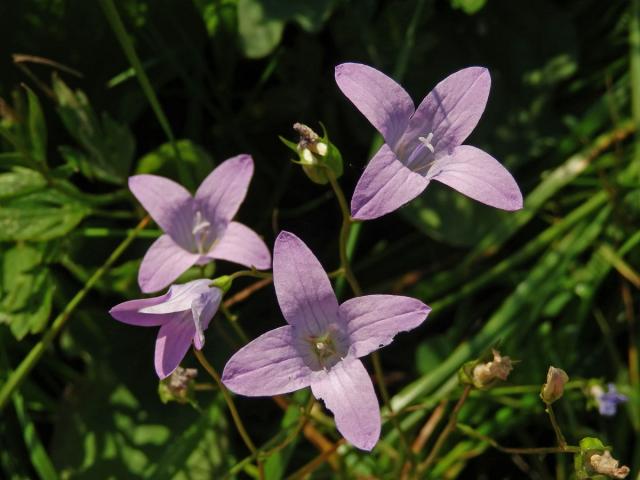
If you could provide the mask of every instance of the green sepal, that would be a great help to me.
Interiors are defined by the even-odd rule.
[[[233,282],[232,276],[227,275],[223,275],[212,280],[209,287],[214,287],[218,288],[222,291],[225,295],[231,287]]]

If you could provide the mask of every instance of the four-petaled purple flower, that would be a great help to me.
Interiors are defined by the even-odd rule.
[[[144,257],[138,273],[138,282],[143,292],[147,293],[157,291],[166,287],[193,265],[203,265],[215,259],[226,260],[257,269],[269,269],[271,264],[270,252],[263,241],[253,230],[238,222],[231,221],[245,197],[253,172],[253,159],[248,155],[239,155],[225,161],[212,171],[199,187],[194,197],[182,186],[166,178],[153,175],[137,175],[129,178],[129,188],[155,221],[166,232],[151,245]]]
[[[480,67],[465,68],[444,79],[428,94],[416,110],[408,93],[393,80],[378,70],[362,64],[346,63],[336,66],[335,77],[340,89],[383,136],[385,143],[371,160],[358,182],[351,201],[351,213],[354,218],[362,220],[373,219],[394,211],[422,193],[431,180],[437,180],[482,203],[505,210],[517,210],[522,208],[522,195],[513,177],[497,160],[478,148],[462,144],[475,127],[485,108],[489,92],[491,80],[487,69]]]
[[[112,308],[109,313],[116,319],[124,323],[140,326],[160,326],[155,348],[155,368],[159,377],[163,379],[170,375],[179,365],[192,343],[200,350],[204,344],[204,333],[219,306],[222,296],[222,292],[219,288],[209,287],[211,281],[207,279],[200,279],[178,285],[172,285],[166,294],[158,297],[133,300],[122,303]]]
[[[316,257],[299,238],[289,232],[282,232],[277,238],[274,249],[273,276],[278,302],[288,325],[267,332],[238,351],[226,364],[222,379],[224,384],[235,393],[250,396],[269,396],[287,393],[309,386],[314,396],[324,400],[326,407],[334,413],[337,428],[346,439],[360,449],[371,450],[379,439],[381,424],[379,406],[370,377],[359,358],[390,343],[398,332],[411,330],[423,322],[430,311],[429,307],[416,299],[390,295],[372,295],[353,298],[339,305],[328,277]]]
[[[604,416],[612,416],[616,414],[617,410],[617,405],[628,401],[628,397],[625,395],[618,392],[614,383],[608,383],[608,391],[605,392],[599,385],[594,386],[590,389],[593,394],[599,409],[599,413]]]

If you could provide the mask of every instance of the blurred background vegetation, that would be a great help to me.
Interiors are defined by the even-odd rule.
[[[640,151],[633,134],[640,121],[640,32],[637,2],[587,0],[518,2],[507,0],[192,0],[119,0],[115,4],[129,36],[115,33],[107,1],[25,0],[0,3],[0,379],[4,387],[17,378],[13,372],[33,348],[47,347],[0,414],[0,470],[3,478],[166,478],[219,479],[248,454],[229,421],[218,391],[198,392],[199,408],[160,401],[152,361],[155,331],[118,324],[106,313],[113,304],[140,296],[135,277],[140,259],[159,232],[154,224],[133,237],[129,234],[144,214],[125,186],[131,173],[154,173],[185,180],[191,189],[220,161],[242,152],[253,154],[257,169],[239,219],[255,228],[271,246],[281,228],[297,233],[331,271],[338,266],[337,241],[341,215],[329,189],[310,183],[277,136],[293,138],[292,123],[324,124],[346,162],[341,183],[348,196],[379,140],[369,124],[340,93],[333,79],[333,66],[346,61],[365,62],[397,78],[417,102],[443,77],[470,64],[488,66],[494,81],[486,112],[469,141],[494,155],[513,173],[526,196],[526,209],[511,215],[472,202],[436,183],[401,212],[365,223],[352,239],[354,268],[366,292],[411,294],[434,308],[427,324],[401,337],[381,352],[387,383],[406,432],[414,439],[435,409],[449,410],[459,393],[455,370],[495,345],[519,362],[504,388],[473,395],[460,413],[460,421],[508,446],[552,446],[555,440],[538,396],[549,364],[563,368],[575,383],[555,409],[566,438],[574,446],[583,436],[599,436],[636,475],[640,466],[640,403],[638,363],[640,295]],[[480,439],[455,432],[428,478],[573,478],[571,455],[522,456],[502,454]],[[341,447],[335,461],[322,464],[312,478],[399,478],[398,439],[389,421],[372,455]],[[295,406],[285,414],[269,399],[236,399],[253,438],[260,444],[297,419]],[[231,309],[253,337],[283,323],[271,285]],[[267,460],[268,478],[284,478],[310,461],[318,451],[302,437]],[[614,382],[631,400],[613,417],[600,417],[586,388],[587,381]],[[223,317],[217,318],[207,332],[206,355],[219,369],[240,344]],[[133,241],[110,269],[87,282],[128,234]],[[133,46],[151,83],[143,89],[125,52]],[[331,442],[340,438],[332,427],[316,426]],[[82,302],[65,311],[71,299],[84,288]],[[150,105],[149,92],[154,91],[164,116]],[[434,439],[429,437],[419,456],[425,455]],[[252,282],[238,281],[231,294]],[[217,272],[234,271],[223,261]],[[239,477],[255,475],[249,467]],[[183,365],[196,366],[189,355]]]

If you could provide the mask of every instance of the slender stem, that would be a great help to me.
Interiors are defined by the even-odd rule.
[[[331,446],[331,448],[321,453],[316,457],[291,475],[292,476],[287,477],[287,480],[298,480],[304,478],[322,465],[337,449],[341,445],[346,442],[343,438]]]
[[[228,407],[236,427],[245,444],[251,453],[256,456],[256,460],[258,464],[259,474],[261,480],[264,479],[264,474],[263,467],[259,458],[259,452],[246,430],[232,398],[229,392],[222,382],[220,376],[212,365],[207,361],[202,352],[193,347],[193,351],[198,361],[214,380],[222,393],[225,401]]]
[[[100,0],[100,4],[109,23],[124,53],[136,74],[137,78],[146,97],[160,125],[171,144],[175,154],[178,171],[181,182],[188,186],[193,186],[191,180],[190,176],[183,161],[170,125],[163,111],[159,101],[139,58],[131,41],[113,0]]]
[[[457,423],[457,418],[460,410],[470,394],[472,388],[470,385],[466,385],[460,398],[454,408],[447,424],[438,437],[432,449],[427,458],[418,468],[418,472],[422,472],[427,470],[432,466],[445,442],[449,435],[455,430]]]
[[[459,424],[458,428],[463,434],[480,439],[490,444],[494,448],[505,453],[516,454],[535,454],[562,453],[580,453],[580,447],[566,445],[563,447],[544,447],[522,448],[514,448],[502,446],[492,438],[487,436],[468,426]]]
[[[315,402],[315,399],[311,394],[306,406],[302,412],[298,421],[298,422],[293,430],[282,442],[266,451],[260,453],[260,455],[265,458],[283,449],[295,439],[303,428],[309,419],[310,413],[313,406]]]
[[[235,272],[228,277],[232,281],[240,277],[248,277],[266,279],[272,279],[272,274],[268,272],[261,272],[254,269],[250,270],[244,270]]]
[[[349,234],[353,221],[343,192],[332,171],[327,168],[326,173],[339,204],[343,218],[340,234],[339,243],[339,251],[341,267],[344,271],[345,276],[353,292],[357,296],[362,295],[362,290],[351,269],[349,258],[347,252],[347,243],[349,238]]]
[[[223,303],[220,307],[220,310],[223,314],[240,339],[244,345],[245,344],[249,343],[249,338],[242,328],[238,323],[237,316],[232,313]]]
[[[71,300],[60,314],[56,317],[48,331],[42,337],[7,380],[0,390],[0,411],[3,409],[13,393],[21,384],[40,359],[47,348],[57,336],[71,316],[71,314],[93,287],[127,248],[136,237],[141,230],[146,226],[150,219],[147,215],[139,223],[136,227],[118,246],[112,253],[101,267],[97,269],[93,275],[89,278],[84,286]]]
[[[551,404],[546,404],[546,412],[548,413],[550,421],[555,432],[558,444],[560,448],[566,448],[567,444],[565,439],[562,433],[559,425],[557,421]]]

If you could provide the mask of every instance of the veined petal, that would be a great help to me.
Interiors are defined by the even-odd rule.
[[[357,183],[351,202],[351,214],[353,218],[361,220],[373,219],[394,211],[419,195],[425,189],[429,182],[424,176],[411,170],[400,161],[385,143],[371,160]]]
[[[267,332],[254,340],[235,353],[227,363],[223,371],[222,382],[232,391],[238,394],[249,396],[269,396],[287,393],[309,386],[314,372],[307,366],[299,352],[295,347],[296,339],[293,327],[285,326]]]
[[[517,183],[509,172],[495,159],[484,151],[470,145],[463,145],[455,148],[451,155],[438,159],[432,166],[427,174],[427,178],[439,181],[475,200],[493,207],[509,211],[518,210],[523,207],[523,198]]]
[[[335,67],[335,79],[340,89],[346,96],[383,136],[386,142],[393,149],[409,124],[409,120],[414,111],[414,105],[412,100],[405,90],[391,78],[379,71],[369,66],[356,63],[345,63]]]
[[[217,288],[209,288],[208,290],[199,294],[193,301],[191,307],[193,321],[195,329],[194,340],[194,346],[200,351],[204,345],[204,332],[218,309],[222,298],[222,291]],[[210,284],[210,280],[205,279],[206,282]]]
[[[254,169],[253,159],[250,155],[243,154],[231,158],[223,162],[211,172],[198,188],[195,197],[198,207],[202,212],[205,218],[215,225],[228,223],[235,215],[246,195]]]
[[[169,313],[190,310],[194,299],[210,290],[209,284],[212,282],[207,279],[198,279],[182,284],[171,285],[168,292],[165,296],[165,300],[160,303],[142,308],[142,313]]]
[[[130,190],[158,225],[178,243],[186,248],[191,248],[193,244],[193,236],[192,232],[194,215],[193,208],[193,199],[188,191],[183,187],[170,179],[154,175],[144,174],[130,177],[128,183]]]
[[[260,270],[266,270],[271,268],[271,255],[264,241],[250,228],[238,222],[231,222],[226,229],[223,235],[206,255],[210,258],[230,261],[250,268],[252,266]]]
[[[167,299],[169,294],[168,293],[157,297],[132,300],[121,303],[113,307],[109,312],[113,318],[127,324],[139,326],[159,326],[175,317],[173,314],[159,313],[144,313],[139,311],[146,308],[151,308],[162,303]]]
[[[176,314],[175,321],[167,322],[161,327],[157,337],[155,351],[155,368],[159,377],[163,379],[170,375],[177,367],[183,359],[191,344],[195,333],[195,328],[193,324],[189,319],[191,312],[186,312],[182,314]]]
[[[437,158],[440,152],[447,154],[450,150],[459,145],[466,139],[476,126],[486,106],[491,84],[490,74],[486,68],[480,67],[468,67],[452,74],[440,82],[436,86],[423,100],[410,120],[408,128],[401,141],[402,145],[407,145],[410,151],[412,145],[417,145],[418,137],[433,134],[433,145]]]
[[[328,277],[318,260],[306,245],[295,235],[286,231],[282,231],[277,238],[274,246],[273,277],[275,289],[279,304],[284,316],[288,323],[295,326],[305,333],[313,336],[324,333],[327,326],[335,322],[338,317],[338,303]]]
[[[350,338],[350,353],[357,357],[361,357],[389,344],[397,333],[407,331],[417,327],[424,321],[431,310],[428,306],[416,299],[402,296],[388,295],[369,295],[350,299],[339,306],[340,315],[346,322],[348,334]]]
[[[201,255],[188,252],[174,242],[170,236],[165,234],[161,236],[154,242],[146,253],[142,261],[138,274],[138,280],[141,290],[146,293],[157,291],[164,288],[170,284],[184,272],[198,261]]]
[[[349,356],[335,365],[324,374],[316,376],[311,384],[312,393],[315,397],[324,400],[326,408],[333,412],[337,428],[344,438],[359,449],[371,451],[380,437],[381,423],[379,405],[371,380],[361,361]]]

